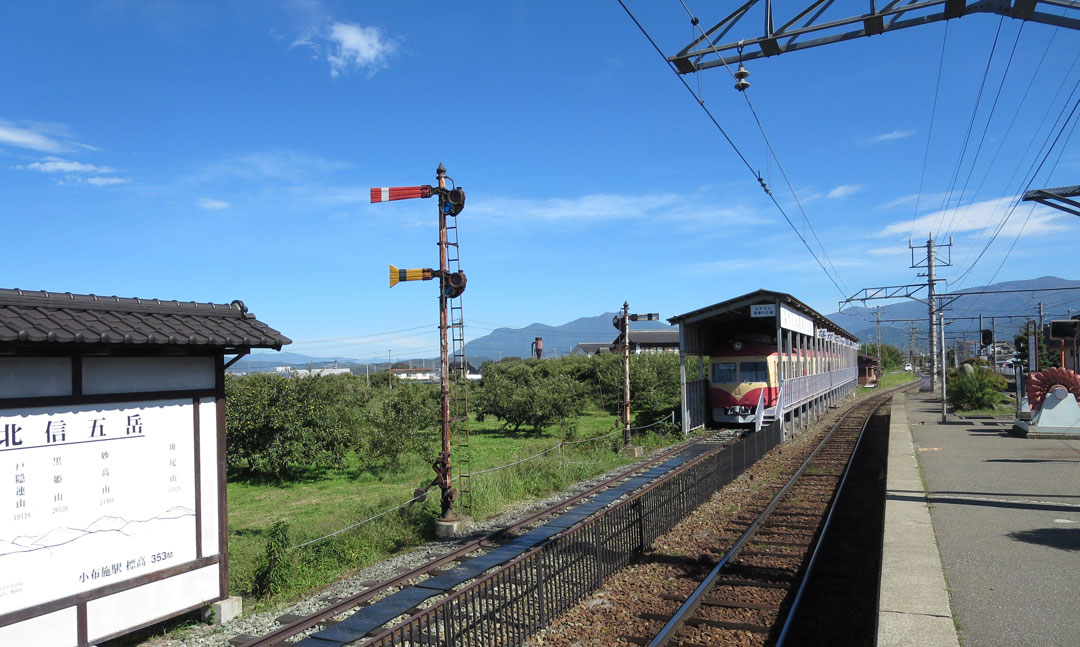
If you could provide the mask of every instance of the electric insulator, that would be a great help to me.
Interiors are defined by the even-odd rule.
[[[750,83],[746,79],[750,74],[740,62],[737,70],[734,74],[736,81],[734,88],[741,92],[750,87]]]

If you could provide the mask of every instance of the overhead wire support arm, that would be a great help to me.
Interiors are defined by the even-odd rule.
[[[1022,201],[1034,201],[1080,217],[1080,201],[1070,199],[1080,196],[1080,185],[1065,187],[1040,189],[1027,191],[1022,197]]]
[[[777,27],[773,0],[748,0],[692,41],[677,54],[668,58],[681,75],[720,66],[898,30],[979,13],[991,13],[1013,18],[1080,30],[1080,0],[926,0],[903,3],[899,0],[892,0],[879,7],[875,0],[871,0],[868,11],[859,11],[867,5],[861,2],[836,2],[832,0],[805,0],[801,3],[784,3],[786,9],[795,13]],[[1041,12],[1039,8],[1064,10],[1057,13]],[[757,32],[757,25],[763,25],[762,32]],[[726,56],[720,52],[738,52]]]
[[[839,307],[842,309],[844,305],[857,301],[862,302],[870,300],[889,299],[909,298],[924,304],[927,303],[927,299],[921,299],[913,296],[920,291],[927,288],[927,284],[895,286],[889,286],[865,288],[861,289],[852,296],[839,302]]]

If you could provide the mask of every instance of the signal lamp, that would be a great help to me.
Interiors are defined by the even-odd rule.
[[[444,295],[448,298],[456,298],[462,294],[466,288],[467,278],[464,272],[458,270],[457,272],[449,273],[445,275],[442,287]]]
[[[993,345],[993,331],[989,329],[985,329],[981,331],[981,342],[982,346],[987,347]]]
[[[456,188],[446,192],[442,197],[440,203],[440,208],[445,215],[452,216],[456,216],[463,210],[465,202],[465,192],[460,188]]]

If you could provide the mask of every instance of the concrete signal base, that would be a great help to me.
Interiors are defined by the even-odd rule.
[[[240,615],[242,611],[242,597],[238,596],[231,596],[222,600],[215,602],[204,608],[203,613],[203,619],[216,625],[221,625],[232,620]]]
[[[436,537],[442,539],[459,537],[468,533],[473,525],[473,521],[470,517],[464,516],[458,516],[456,519],[450,520],[437,519],[435,523],[435,531]]]
[[[635,458],[639,458],[643,456],[644,452],[644,448],[640,446],[630,445],[625,445],[620,452],[623,454]]]

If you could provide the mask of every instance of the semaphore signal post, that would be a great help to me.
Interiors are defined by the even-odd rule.
[[[466,286],[466,274],[458,268],[451,272],[450,264],[458,265],[456,225],[448,225],[448,221],[455,218],[465,205],[465,191],[459,187],[448,188],[446,170],[441,163],[436,170],[437,186],[385,187],[371,189],[370,198],[372,203],[418,198],[438,197],[439,237],[439,268],[400,269],[391,264],[389,273],[390,287],[404,281],[439,279],[440,341],[440,386],[442,426],[441,431],[442,449],[433,466],[437,476],[428,487],[438,485],[442,492],[440,521],[446,524],[459,524],[462,518],[453,511],[457,493],[451,481],[451,421],[467,414],[463,411],[451,413],[450,387],[452,371],[467,371],[464,356],[463,324],[460,320],[460,306],[454,306],[452,301],[462,294]],[[451,329],[454,331],[454,364],[451,368],[450,354]],[[453,527],[446,534],[454,534],[461,529]],[[450,240],[449,232],[455,231],[454,241]],[[454,258],[450,256],[450,248],[454,248]]]

